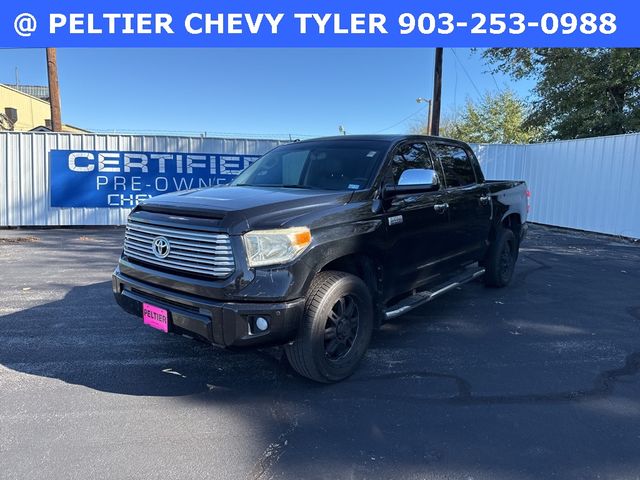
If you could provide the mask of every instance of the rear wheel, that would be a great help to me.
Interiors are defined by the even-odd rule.
[[[518,244],[514,234],[511,230],[502,228],[497,233],[496,238],[490,247],[488,257],[485,263],[486,272],[484,278],[485,283],[489,286],[498,287],[503,287],[510,283],[515,267],[516,260],[518,255]]]
[[[286,355],[293,369],[300,374],[315,381],[326,383],[336,382],[345,379],[355,371],[369,344],[373,328],[373,309],[371,296],[365,283],[358,277],[342,272],[327,271],[319,273],[310,288],[306,303],[304,315],[296,340],[285,348]]]

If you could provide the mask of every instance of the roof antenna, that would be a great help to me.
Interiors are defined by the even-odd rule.
[[[338,128],[339,133],[343,135],[346,135],[347,133],[345,127],[343,125],[339,125]]]
[[[15,68],[15,81],[16,89],[19,85],[19,70],[17,66]]]

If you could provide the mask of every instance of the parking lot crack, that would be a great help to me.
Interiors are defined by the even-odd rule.
[[[511,395],[473,395],[471,383],[460,377],[452,374],[445,374],[433,372],[400,372],[362,378],[353,381],[366,382],[395,379],[409,379],[433,377],[438,378],[449,378],[455,381],[458,391],[456,395],[443,398],[418,395],[393,395],[377,394],[366,399],[373,400],[389,400],[416,403],[456,405],[466,406],[475,405],[518,404],[555,403],[586,400],[605,397],[612,394],[616,383],[620,377],[632,376],[640,373],[640,352],[634,352],[626,357],[624,366],[618,368],[604,371],[597,375],[591,389],[563,391],[553,393],[530,393]],[[345,398],[338,396],[331,397],[334,401],[347,400],[354,400],[354,395]]]
[[[273,467],[280,459],[289,443],[289,438],[298,426],[297,418],[289,419],[278,403],[272,410],[272,415],[277,419],[282,420],[282,416],[285,416],[284,420],[287,421],[287,428],[279,435],[277,440],[269,444],[262,453],[248,476],[248,480],[259,480],[269,478],[269,473]]]
[[[276,374],[275,381],[277,391],[281,392],[279,396],[274,402],[270,410],[271,416],[275,423],[285,425],[284,430],[278,435],[278,439],[268,444],[256,462],[247,478],[249,480],[262,480],[270,477],[270,473],[281,457],[289,444],[289,440],[291,436],[298,427],[298,416],[289,412],[288,411],[283,400],[285,388],[282,385],[283,378],[280,374]],[[281,354],[273,356],[273,352],[266,353],[264,352],[259,352],[261,356],[269,361],[276,363],[282,363],[284,359]]]

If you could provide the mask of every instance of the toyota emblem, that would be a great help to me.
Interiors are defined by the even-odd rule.
[[[155,256],[159,258],[165,258],[169,255],[170,251],[170,244],[168,240],[164,237],[160,236],[161,237],[156,237],[153,241],[152,245],[152,249]]]

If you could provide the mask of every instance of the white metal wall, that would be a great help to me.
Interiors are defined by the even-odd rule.
[[[33,226],[37,225],[52,226],[81,225],[120,225],[125,223],[129,210],[114,208],[50,208],[49,151],[53,149],[123,151],[168,152],[249,154],[260,155],[281,143],[274,140],[237,139],[161,136],[109,135],[104,134],[32,133],[0,132],[0,226]]]
[[[522,179],[526,181],[531,192],[529,220],[533,222],[640,239],[640,134],[622,135],[527,145],[480,145],[474,147],[487,179]]]
[[[539,223],[636,238],[640,238],[640,134],[624,135],[529,145],[474,145],[487,179],[525,179],[532,193],[530,220]],[[94,135],[2,132],[0,136],[0,226],[63,225],[118,225],[124,223],[128,210],[113,208],[50,208],[48,152],[52,149],[213,153],[261,154],[281,143],[273,140],[225,139],[119,135]]]

